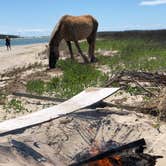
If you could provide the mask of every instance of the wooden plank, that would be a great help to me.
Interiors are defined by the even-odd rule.
[[[119,88],[88,88],[77,95],[66,101],[58,105],[45,109],[39,111],[20,117],[13,119],[7,120],[3,122],[0,123],[0,133],[1,135],[9,132],[24,128],[42,123],[59,117],[70,113],[86,107],[96,103],[109,96],[119,90]]]

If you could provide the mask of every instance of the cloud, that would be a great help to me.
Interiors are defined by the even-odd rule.
[[[143,6],[154,6],[159,5],[166,4],[166,0],[145,0],[141,2],[140,5]]]

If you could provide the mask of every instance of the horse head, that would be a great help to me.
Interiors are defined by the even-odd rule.
[[[52,47],[48,46],[48,49],[47,54],[48,52],[49,66],[51,68],[55,68],[56,66],[56,64],[59,58],[59,52],[58,47]]]

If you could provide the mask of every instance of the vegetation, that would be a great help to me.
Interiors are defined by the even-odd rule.
[[[59,97],[68,98],[76,94],[81,91],[85,88],[92,86],[101,86],[105,83],[108,78],[108,76],[97,69],[97,66],[99,69],[101,65],[107,65],[110,69],[111,73],[114,74],[124,70],[135,71],[148,71],[152,72],[161,71],[166,71],[166,45],[165,40],[159,38],[151,38],[147,35],[142,38],[139,37],[135,38],[129,37],[131,38],[120,37],[122,38],[115,37],[115,35],[113,39],[101,39],[96,41],[96,50],[100,49],[105,51],[108,50],[117,50],[118,54],[111,56],[103,56],[101,52],[97,56],[98,61],[97,65],[91,64],[85,65],[74,62],[70,60],[62,60],[58,61],[57,67],[62,69],[63,73],[63,76],[59,77],[52,78],[49,82],[45,83],[44,81],[40,80],[32,80],[27,83],[27,91],[40,94],[47,92],[52,93],[50,92],[56,93]],[[133,94],[141,90],[134,88],[128,88],[127,92],[128,91]],[[82,41],[81,46],[84,51],[87,51],[87,43]]]
[[[4,93],[0,92],[0,104],[4,104],[6,99],[6,95]]]
[[[5,108],[6,112],[10,112],[8,113],[12,112],[17,113],[27,111],[25,112],[30,112],[25,108],[24,107],[21,101],[16,99],[13,99],[11,100],[7,103],[4,105],[4,110]]]
[[[26,88],[28,92],[37,94],[42,95],[48,95],[55,96],[60,98],[67,99],[75,95],[84,89],[90,87],[99,87],[105,86],[106,81],[107,82],[110,75],[114,76],[118,76],[121,71],[134,71],[157,72],[166,72],[166,31],[159,31],[154,33],[151,31],[147,32],[141,31],[131,31],[133,32],[115,33],[99,33],[100,38],[96,40],[97,63],[91,64],[81,64],[76,61],[71,61],[70,59],[64,60],[59,60],[57,64],[57,68],[62,69],[63,75],[51,78],[50,80],[45,81],[43,76],[36,77],[41,79],[34,79],[35,76],[31,77],[30,76],[31,80],[27,81]],[[110,85],[117,87],[122,86],[125,91],[131,95],[143,95],[144,101],[150,101],[152,95],[147,92],[145,93],[144,89],[140,86],[136,84],[129,82],[122,82],[115,81]],[[23,105],[20,100],[14,99],[7,101],[7,96],[0,92],[0,104],[3,105],[5,110],[10,113],[19,113],[23,111],[28,111]],[[25,68],[16,69],[11,73],[5,73],[4,77],[5,76],[11,76],[16,73],[20,73],[21,71],[25,71],[34,67],[43,67],[42,64],[35,64],[29,66]],[[87,42],[82,42],[81,47],[85,53],[88,51]],[[111,52],[116,50],[116,53],[111,56],[102,56],[105,51]],[[105,74],[99,70],[103,66],[107,66],[109,73]],[[150,112],[155,116],[159,116],[160,111],[156,108]],[[60,49],[67,49],[64,44]],[[75,54],[77,54],[77,50],[73,46]],[[152,91],[148,86],[148,90]]]
[[[49,82],[45,83],[41,80],[29,80],[26,86],[28,91],[36,93],[41,94],[45,92],[54,93],[56,93],[56,97],[57,96],[64,98],[68,98],[74,95],[75,95],[84,89],[88,87],[97,86],[102,86],[104,82],[108,79],[108,76],[107,76],[100,71],[96,69],[93,65],[88,64],[88,65],[79,64],[78,62],[72,61],[68,59],[69,60],[60,60],[57,65],[57,67],[62,69],[63,71],[63,76],[61,77],[56,77],[52,78]]]
[[[166,40],[158,40],[134,38],[130,38],[128,39],[109,39],[97,40],[96,45],[96,50],[100,49],[103,50],[117,50],[118,54],[114,56],[106,57],[100,54],[98,56],[99,64],[105,65],[109,66],[112,72],[118,72],[123,70],[148,71],[154,72],[157,71],[165,71],[166,69]],[[82,47],[86,52],[86,43],[82,43]]]
[[[106,64],[111,68],[112,72],[117,72],[123,70],[127,70],[148,71],[165,71],[166,69],[166,45],[164,41],[151,41],[153,40],[148,41],[141,39],[127,39],[129,40],[123,39],[125,40],[103,40],[98,41],[96,46],[97,50],[99,48],[107,50],[109,49],[112,50],[118,50],[119,54],[115,56],[111,57],[104,57],[101,55],[98,56],[100,64]]]
[[[42,94],[45,90],[45,85],[44,81],[40,80],[30,80],[29,82],[28,80],[26,87],[29,92],[33,92],[38,94]]]

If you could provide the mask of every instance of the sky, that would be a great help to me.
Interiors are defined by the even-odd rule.
[[[0,34],[12,34],[24,36],[42,36],[49,35],[58,21],[62,16],[66,14],[71,15],[77,15],[90,14],[94,16],[98,20],[99,24],[98,31],[112,31],[135,30],[141,30],[162,29],[166,29],[166,0],[10,0],[8,1],[4,0],[0,0]]]

